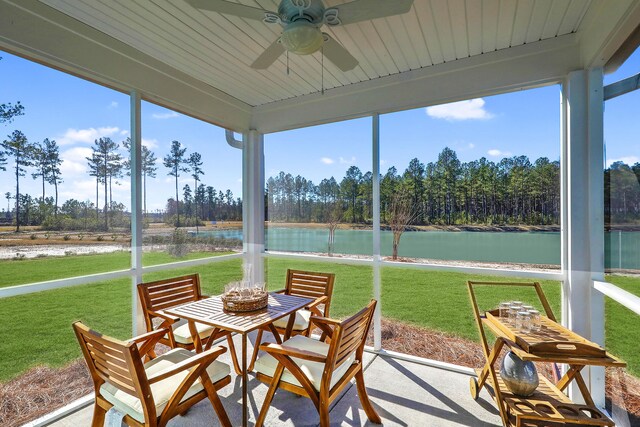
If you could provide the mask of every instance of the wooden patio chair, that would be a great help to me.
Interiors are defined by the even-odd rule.
[[[303,309],[296,312],[291,335],[297,335],[301,334],[309,337],[313,328],[310,321],[312,316],[325,317],[329,317],[329,313],[333,288],[335,279],[335,274],[304,271],[288,269],[287,273],[285,289],[275,292],[291,295],[315,299],[312,303]],[[264,330],[270,330],[266,328],[258,330],[257,336],[248,370],[252,371],[258,354]],[[284,335],[289,321],[289,316],[286,316],[272,323],[280,335]],[[322,311],[319,306],[323,306]]]
[[[136,427],[149,426],[165,426],[169,420],[179,414],[183,414],[192,406],[205,398],[209,399],[222,425],[231,426],[229,419],[216,391],[230,383],[230,370],[227,364],[214,360],[227,350],[223,347],[216,347],[198,354],[180,348],[172,350],[146,363],[141,360],[169,330],[165,329],[156,330],[124,342],[103,335],[90,329],[80,322],[75,322],[73,327],[89,369],[94,384],[95,394],[95,402],[92,427],[103,427],[106,413],[112,406],[125,415],[123,420],[127,425]]]
[[[320,341],[301,335],[297,335],[280,344],[265,344],[260,347],[268,354],[260,357],[256,363],[257,378],[270,385],[255,426],[261,427],[265,420],[268,410],[277,388],[281,388],[302,396],[309,397],[319,412],[321,427],[329,427],[329,405],[351,381],[355,377],[359,398],[369,420],[379,425],[382,421],[371,404],[365,388],[363,373],[363,352],[366,339],[377,301],[373,300],[362,311],[341,322],[326,318],[312,317],[312,321],[323,331]]]
[[[189,350],[194,350],[193,338],[187,323],[179,323],[180,319],[162,312],[162,310],[209,297],[201,293],[199,274],[192,274],[183,276],[138,284],[137,288],[143,311],[146,328],[149,333],[158,328],[169,328],[169,333],[158,342],[173,348],[183,348]],[[226,336],[236,373],[240,370],[231,333],[224,331],[220,331],[209,341],[211,342],[220,337]],[[208,325],[196,323],[196,328],[203,341],[209,338],[214,328]],[[154,319],[161,319],[160,325],[154,326]],[[155,357],[155,351],[150,351],[150,357]]]

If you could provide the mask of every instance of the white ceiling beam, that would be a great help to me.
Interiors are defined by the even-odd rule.
[[[451,102],[548,84],[560,81],[568,72],[582,68],[575,35],[572,34],[467,58],[325,91],[325,95],[313,94],[255,107],[251,127],[263,133],[268,133],[366,116],[376,113],[385,113]]]
[[[636,0],[594,0],[588,10],[578,31],[580,49],[584,68],[606,67],[606,73],[614,72],[635,49],[635,47],[626,50],[626,56],[622,55],[613,62],[608,62],[624,44],[638,27],[640,23],[640,1]]]
[[[145,100],[210,123],[240,132],[249,130],[251,106],[223,92],[165,64],[36,0],[0,0],[0,49],[127,94],[136,89]]]

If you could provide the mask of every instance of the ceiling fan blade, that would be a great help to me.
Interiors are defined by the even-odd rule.
[[[185,0],[195,8],[204,10],[233,15],[245,18],[263,21],[265,17],[265,13],[269,11],[224,0]]]
[[[350,24],[368,20],[407,13],[411,9],[414,0],[356,0],[330,9],[338,9],[338,19],[342,25]]]
[[[286,51],[279,38],[271,44],[251,65],[251,68],[256,69],[267,69]]]
[[[349,71],[356,67],[359,63],[347,50],[334,39],[327,34],[323,33],[325,41],[322,48],[322,52],[325,57],[344,72]]]

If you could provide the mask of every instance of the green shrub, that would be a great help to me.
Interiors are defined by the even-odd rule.
[[[172,256],[176,258],[182,258],[186,256],[189,252],[188,242],[189,238],[188,233],[184,230],[176,228],[172,234],[171,238],[171,242],[167,245],[167,252]]]

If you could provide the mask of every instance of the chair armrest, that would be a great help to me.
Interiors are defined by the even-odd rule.
[[[326,304],[329,300],[329,296],[323,296],[318,298],[306,306],[305,308],[311,311],[313,316],[321,316],[324,314],[319,310],[318,306],[322,304]]]
[[[322,330],[322,339],[323,343],[326,336],[332,338],[334,330],[336,326],[340,325],[340,322],[336,321],[336,320],[324,317],[315,316],[311,316],[310,323],[312,323]]]
[[[137,344],[146,342],[154,339],[158,340],[167,333],[169,332],[168,328],[161,328],[132,338],[126,341],[130,343],[135,343]]]
[[[171,333],[170,329],[166,328],[162,328],[141,335],[128,340],[129,343],[133,343],[139,345],[138,352],[143,357],[147,355],[150,351],[154,349],[157,343],[167,334]]]
[[[178,373],[189,369],[201,364],[209,365],[220,355],[224,353],[227,349],[221,346],[217,346],[201,353],[198,353],[187,359],[152,375],[148,379],[149,383],[152,384],[161,381]]]
[[[260,345],[260,349],[268,353],[273,354],[280,354],[288,356],[311,361],[324,363],[327,359],[327,356],[314,352],[291,347],[285,345],[281,345],[270,343]]]
[[[312,302],[306,306],[306,308],[310,308],[315,307],[318,305],[326,303],[329,299],[329,297],[327,296],[323,296],[316,299]]]
[[[284,294],[286,291],[286,289],[282,289],[275,291],[271,291],[271,293]]]
[[[164,312],[165,311],[157,311],[147,310],[147,312],[153,316],[161,318],[168,322],[168,324],[171,324],[176,322],[180,320],[180,318],[169,314]]]

